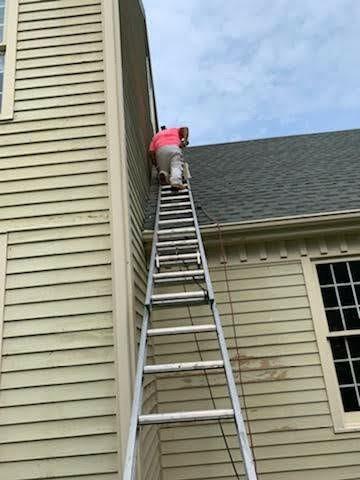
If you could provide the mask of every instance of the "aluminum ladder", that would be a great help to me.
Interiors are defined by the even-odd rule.
[[[123,476],[122,480],[134,480],[135,476],[138,438],[140,426],[147,425],[183,422],[231,419],[235,422],[236,429],[243,460],[246,480],[258,480],[243,418],[219,313],[215,300],[206,257],[201,236],[189,180],[187,180],[186,189],[175,192],[168,186],[160,186],[157,205],[154,232],[140,340],[132,410]],[[155,414],[142,414],[142,401],[143,377],[148,374],[153,374],[196,370],[219,369],[224,369],[232,408]],[[146,365],[147,349],[147,339],[150,337],[181,334],[198,334],[204,332],[216,332],[219,344],[220,359],[215,361],[203,361],[150,365]],[[168,328],[149,328],[152,309],[164,306],[196,305],[207,303],[212,312],[214,323],[207,325],[190,325]],[[171,294],[155,294],[153,289],[161,284],[183,283],[193,281],[204,281],[207,287],[203,289]],[[163,271],[163,267],[176,267],[176,271]],[[192,264],[196,264],[196,269],[187,269]]]

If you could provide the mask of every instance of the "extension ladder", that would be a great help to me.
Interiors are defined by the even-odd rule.
[[[183,422],[231,419],[235,422],[236,430],[242,455],[247,480],[257,480],[251,449],[250,450],[233,374],[219,313],[215,300],[207,262],[198,222],[189,180],[187,180],[186,189],[175,192],[168,186],[160,186],[159,191],[144,310],[138,355],[134,394],[123,480],[134,480],[138,438],[140,426],[148,425]],[[224,369],[232,408],[169,413],[141,414],[142,404],[143,377],[148,374],[153,374],[196,370],[219,369]],[[215,361],[201,361],[165,364],[146,365],[147,341],[148,337],[183,334],[199,334],[203,332],[216,332],[219,344],[220,359]],[[183,306],[207,303],[213,315],[214,323],[207,325],[189,325],[167,328],[149,328],[151,312],[155,308],[163,306]],[[206,285],[205,289],[169,294],[154,294],[154,288],[162,284],[184,283],[192,281],[198,284],[202,280]],[[188,266],[196,264],[196,269],[188,269]],[[163,267],[169,268],[163,272]],[[175,270],[169,270],[172,266]]]

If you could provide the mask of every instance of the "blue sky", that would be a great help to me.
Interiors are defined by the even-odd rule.
[[[359,58],[360,36],[360,0],[143,0],[147,16],[155,86],[160,123],[170,126],[187,125],[191,128],[191,145],[207,144],[294,134],[354,128],[360,128],[360,73]]]

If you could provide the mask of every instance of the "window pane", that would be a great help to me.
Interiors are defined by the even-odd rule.
[[[350,263],[350,267],[353,279],[353,281],[360,281],[360,261],[351,261]]]
[[[346,306],[355,305],[355,301],[351,286],[339,286],[338,289],[341,305]]]
[[[333,266],[335,277],[337,283],[348,283],[350,282],[350,278],[348,272],[346,262],[341,262],[337,263],[334,263]]]
[[[331,274],[330,265],[328,264],[318,264],[317,267],[317,271],[319,279],[320,285],[334,284],[333,283],[332,276]]]
[[[338,310],[327,310],[326,313],[329,329],[329,331],[337,331],[344,330],[344,328],[341,317],[340,310],[336,309]]]
[[[336,371],[339,384],[340,385],[353,384],[354,380],[352,375],[350,366],[350,362],[341,362],[335,364]]]
[[[353,364],[354,369],[355,373],[355,376],[357,383],[360,383],[360,360],[358,361],[354,361]]]
[[[334,359],[336,360],[339,359],[345,359],[348,357],[347,356],[344,339],[342,338],[332,338],[331,340],[330,338],[331,347]]]
[[[344,410],[345,411],[356,411],[360,410],[360,408],[359,404],[357,400],[355,388],[353,387],[348,387],[346,388],[341,388],[341,394],[343,402]]]
[[[360,304],[360,285],[355,285],[355,290],[358,304]]]
[[[334,287],[329,287],[325,288],[321,288],[324,305],[326,308],[338,306],[337,299]]]
[[[360,357],[360,336],[354,336],[352,337],[348,337],[347,341],[348,341],[349,348],[351,357],[357,358]]]
[[[360,321],[357,309],[355,308],[350,308],[348,309],[344,309],[343,312],[344,317],[347,329],[351,330],[352,329],[360,329]]]

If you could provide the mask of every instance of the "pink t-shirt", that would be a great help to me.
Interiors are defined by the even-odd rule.
[[[172,145],[180,146],[180,142],[179,129],[177,128],[170,128],[168,129],[162,130],[155,135],[152,140],[149,147],[149,151],[157,151],[160,147]]]

